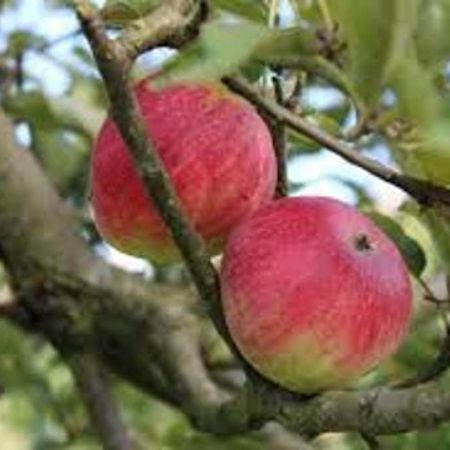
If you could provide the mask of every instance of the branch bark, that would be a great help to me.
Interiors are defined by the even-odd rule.
[[[109,375],[99,363],[94,355],[85,354],[73,354],[66,359],[70,367],[87,409],[92,422],[102,443],[105,450],[132,450],[133,446],[119,411],[111,390]]]
[[[128,61],[132,61],[140,54],[157,46],[166,46],[178,48],[191,41],[198,33],[199,26],[207,14],[207,6],[205,1],[187,0],[165,0],[152,14],[134,21],[128,25],[118,40],[125,49]]]
[[[272,118],[266,114],[268,124],[269,124],[274,143],[274,147],[277,161],[277,180],[276,193],[277,197],[286,197],[288,194],[287,156],[286,151],[287,137],[284,123]],[[274,86],[275,96],[277,103],[282,104],[284,103],[284,97],[282,87],[278,76],[273,76],[272,81]]]

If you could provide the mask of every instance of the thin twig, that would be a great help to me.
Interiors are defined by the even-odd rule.
[[[286,132],[284,123],[270,117],[268,117],[268,122],[270,126],[272,135],[277,162],[277,174],[276,197],[286,197],[288,194],[288,179],[287,172],[286,149]],[[280,80],[278,76],[272,77],[272,82],[274,87],[275,97],[278,103],[282,105],[284,104],[284,97]]]
[[[441,299],[436,296],[428,284],[420,277],[416,278],[416,279],[424,291],[424,300],[432,303],[436,305],[436,306],[443,307],[445,306],[448,310],[450,306],[450,299],[448,298]]]
[[[405,191],[419,202],[427,206],[445,207],[450,209],[450,190],[432,183],[400,173],[374,160],[364,156],[362,152],[348,145],[324,131],[307,120],[292,113],[272,100],[262,96],[255,90],[251,84],[241,77],[226,77],[224,81],[232,89],[245,97],[276,119],[281,121],[293,129],[303,134],[353,164],[365,170],[375,176]]]
[[[133,447],[129,436],[121,417],[111,391],[111,387],[109,377],[103,368],[93,355],[81,354],[72,355],[66,359],[70,367],[93,424],[105,450],[131,450]]]

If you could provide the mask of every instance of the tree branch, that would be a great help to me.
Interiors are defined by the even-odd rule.
[[[270,117],[268,117],[267,120],[270,126],[274,142],[274,146],[277,162],[277,180],[276,193],[278,197],[284,197],[288,195],[288,185],[286,145],[287,142],[286,137],[286,132],[284,123]],[[279,104],[284,104],[284,97],[282,87],[278,76],[272,77],[272,82],[274,86],[275,96],[276,99]]]
[[[400,173],[365,156],[359,151],[347,145],[338,139],[327,133],[305,119],[294,114],[270,99],[262,96],[243,77],[227,77],[225,80],[229,87],[249,100],[264,111],[291,128],[303,134],[353,164],[363,169],[381,179],[405,191],[419,202],[425,205],[429,206],[450,208],[450,190],[440,186]]]
[[[191,41],[198,33],[199,26],[207,14],[207,6],[205,0],[166,0],[152,13],[145,17],[136,20],[126,27],[118,40],[119,43],[125,48],[127,57],[130,62],[135,59],[138,55],[157,46],[166,46],[178,48]]]
[[[26,311],[26,328],[44,335],[65,355],[87,348],[96,350],[114,371],[156,397],[182,409],[191,417],[202,414],[212,404],[220,404],[225,397],[210,379],[202,359],[199,338],[200,322],[194,313],[195,297],[185,288],[149,285],[139,278],[109,266],[93,254],[78,233],[79,227],[75,216],[56,194],[30,152],[16,146],[12,125],[0,109],[0,209],[0,255],[10,276],[10,281],[18,306]],[[175,368],[177,360],[184,361],[184,367]]]
[[[325,430],[338,432],[347,431],[357,431],[371,436],[402,433],[412,430],[422,430],[435,428],[440,423],[450,420],[450,395],[448,391],[449,373],[432,382],[407,389],[374,388],[366,391],[334,391],[325,393],[305,403],[300,407],[295,400],[287,400],[281,408],[279,421],[290,429],[294,429],[308,436],[316,436]]]
[[[129,436],[121,417],[112,393],[109,376],[93,355],[83,354],[73,354],[66,358],[74,377],[94,426],[105,450],[131,450],[133,447]]]

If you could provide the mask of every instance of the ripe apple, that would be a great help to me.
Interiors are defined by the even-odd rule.
[[[264,206],[238,226],[230,236],[226,246],[221,271],[221,281],[224,312],[229,331],[242,355],[264,376],[282,386],[301,393],[314,393],[333,387],[346,385],[369,370],[396,350],[406,333],[411,312],[412,296],[409,276],[404,261],[392,241],[365,216],[352,207],[336,200],[322,197],[305,197],[277,200]]]
[[[184,209],[196,230],[203,236],[211,253],[217,251],[230,231],[244,218],[273,197],[276,180],[276,166],[271,135],[265,123],[250,103],[233,94],[219,84],[189,84],[175,85],[158,90],[152,88],[150,78],[136,84],[135,92],[150,135],[170,177]],[[180,256],[168,230],[148,197],[131,157],[112,119],[108,118],[103,125],[96,141],[91,162],[92,203],[95,221],[102,236],[113,245],[124,252],[149,259],[155,262],[165,262],[176,260]]]

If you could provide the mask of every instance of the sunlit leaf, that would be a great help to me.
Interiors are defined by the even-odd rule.
[[[334,18],[340,25],[349,49],[349,70],[358,92],[366,101],[370,105],[377,101],[385,84],[395,70],[398,63],[409,43],[417,26],[418,10],[421,0],[361,0],[357,2],[351,2],[347,0],[337,0],[328,2]]]
[[[273,64],[297,60],[301,57],[317,54],[317,39],[315,34],[312,30],[297,26],[283,29],[267,29],[265,39],[260,42],[255,52],[255,58],[261,61],[265,61]]]
[[[428,0],[422,2],[415,41],[419,60],[429,69],[435,69],[437,65],[446,60],[450,54],[450,41],[448,38],[448,31],[450,27],[450,0]]]
[[[297,14],[301,19],[306,20],[313,23],[319,23],[323,19],[317,0],[291,0],[290,2],[292,7]]]
[[[423,213],[422,218],[431,231],[436,250],[444,267],[447,272],[450,272],[450,221],[448,217],[442,216],[436,211],[431,210]]]
[[[22,92],[5,98],[3,105],[6,111],[13,117],[19,119],[26,119],[32,122],[37,126],[43,129],[54,128],[59,125],[59,119],[54,113],[46,97],[39,91],[30,91],[28,92]]]
[[[313,153],[321,149],[323,147],[315,141],[307,137],[301,133],[294,130],[288,130],[288,135],[290,147],[290,153],[294,154]],[[333,135],[338,136],[340,132],[340,125],[335,119],[327,115],[319,113],[315,113],[307,116],[307,118],[311,123],[316,125]]]
[[[87,138],[94,138],[104,117],[104,113],[100,109],[73,97],[53,98],[48,98],[39,91],[29,91],[20,93],[7,97],[4,102],[4,108],[12,117],[30,122],[41,130],[52,129],[70,128],[84,134]]]
[[[249,22],[232,23],[212,22],[203,27],[200,38],[177,57],[166,65],[159,79],[160,84],[171,82],[187,80],[215,80],[234,71],[238,67],[249,59],[256,48],[266,37],[269,30],[262,26]]]
[[[216,8],[256,22],[265,23],[267,19],[268,11],[266,3],[262,0],[215,0],[212,4],[213,8]]]
[[[426,68],[421,66],[416,58],[411,57],[405,58],[398,66],[397,73],[393,81],[398,99],[398,107],[402,117],[409,120],[413,131],[393,141],[393,148],[396,160],[412,174],[416,173],[439,184],[450,184],[450,138],[449,117],[443,116],[444,110],[444,105],[429,73]]]

